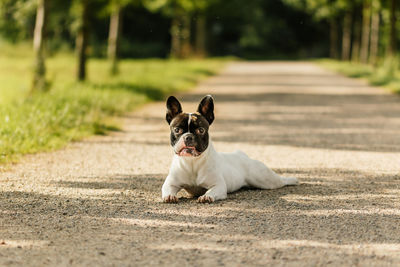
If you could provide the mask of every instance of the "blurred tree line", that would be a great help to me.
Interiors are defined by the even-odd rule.
[[[397,51],[398,33],[398,7],[395,0],[256,0],[85,0],[0,0],[0,38],[14,43],[33,40],[36,57],[33,87],[43,90],[45,86],[45,54],[49,55],[57,51],[75,49],[77,57],[77,80],[86,79],[86,61],[88,56],[97,57],[108,57],[110,61],[110,73],[118,74],[118,58],[125,57],[139,58],[148,57],[171,57],[178,58],[231,55],[247,58],[299,58],[328,56],[365,63],[378,64],[382,58],[395,55]]]
[[[397,0],[354,0],[350,1],[346,0],[284,0],[284,2],[308,13],[317,21],[326,21],[329,25],[329,32],[330,46],[329,56],[336,59],[349,60],[366,64],[369,63],[375,65],[379,63],[379,59],[387,57],[393,57],[397,52],[397,47],[399,27],[397,19],[398,13]]]

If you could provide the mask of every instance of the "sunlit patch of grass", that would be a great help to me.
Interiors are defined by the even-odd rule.
[[[103,122],[107,116],[119,114],[136,106],[148,100],[145,95],[132,93],[121,89],[111,90],[96,90],[91,87],[79,86],[52,91],[47,94],[36,95],[14,104],[0,106],[0,152],[0,161],[5,161],[14,160],[16,156],[23,154],[31,153],[59,148],[67,143],[95,133],[104,132],[110,130],[109,126],[105,126]]]
[[[0,162],[10,162],[16,160],[22,154],[32,153],[60,148],[68,142],[80,139],[93,134],[105,134],[110,131],[119,130],[119,126],[113,120],[112,124],[107,118],[131,110],[148,101],[162,99],[169,93],[191,89],[199,80],[215,73],[227,62],[222,59],[190,60],[166,60],[158,59],[136,60],[122,60],[120,66],[120,74],[115,77],[109,75],[108,61],[101,59],[90,59],[88,67],[88,81],[79,84],[74,80],[76,63],[73,54],[63,54],[47,59],[47,77],[51,85],[50,92],[29,95],[31,76],[32,54],[20,48],[5,47],[7,52],[0,55]]]
[[[400,82],[399,57],[392,57],[384,60],[382,64],[377,67],[356,63],[339,61],[337,60],[328,59],[316,60],[319,64],[326,68],[345,75],[349,77],[360,78],[366,78],[371,85],[379,86],[383,86],[390,89],[392,92],[400,93]]]
[[[336,60],[328,59],[323,59],[315,61],[324,67],[334,71],[345,75],[349,77],[360,78],[367,78],[373,73],[373,69],[372,66],[349,62],[344,62]]]
[[[370,80],[371,84],[376,85],[386,85],[390,83],[394,80],[396,79],[396,73],[399,68],[399,66],[398,62],[399,58],[397,57],[392,57],[390,58],[386,58],[383,63],[379,68],[378,67],[372,76],[371,74]]]

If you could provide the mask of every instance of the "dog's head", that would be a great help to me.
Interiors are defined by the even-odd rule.
[[[171,144],[176,154],[180,156],[193,157],[199,156],[207,149],[209,142],[209,137],[208,130],[214,119],[214,106],[213,99],[210,95],[206,95],[201,101],[196,112],[192,113],[183,113],[180,102],[173,96],[169,97],[166,104],[167,108],[166,119],[170,126],[171,133],[170,136]]]

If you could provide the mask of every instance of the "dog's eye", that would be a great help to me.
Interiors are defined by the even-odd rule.
[[[199,134],[204,134],[205,133],[205,129],[202,127],[200,127],[196,129],[196,133]]]
[[[172,130],[174,130],[174,133],[179,134],[181,134],[183,131],[184,130],[178,127],[176,127]]]

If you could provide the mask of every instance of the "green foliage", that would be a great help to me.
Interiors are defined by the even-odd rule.
[[[34,22],[36,9],[36,0],[0,0],[0,34],[14,42],[24,39],[30,36],[33,29]]]
[[[229,1],[215,1],[207,8],[206,15],[208,19],[207,24],[210,30],[208,37],[209,47],[208,45],[209,52],[216,54],[230,53],[242,57],[254,59],[264,58],[269,59],[301,57],[305,57],[310,56],[315,57],[323,54],[328,38],[326,28],[324,24],[315,22],[306,12],[285,4],[281,1],[246,0],[245,9],[242,0],[231,0]]]
[[[304,10],[313,16],[317,20],[327,19],[338,16],[341,13],[346,10],[351,10],[351,8],[358,4],[362,3],[362,0],[354,0],[350,1],[346,0],[300,0],[302,1],[296,0],[282,0],[287,4],[299,9]]]
[[[172,17],[178,15],[191,13],[197,9],[195,8],[204,8],[205,6],[206,1],[204,0],[198,0],[200,1],[192,0],[143,0],[144,5],[150,10],[154,12],[160,11],[164,13],[166,15]]]
[[[106,60],[91,60],[89,68],[89,81],[84,83],[76,83],[73,78],[75,63],[73,55],[67,54],[59,55],[48,59],[49,78],[53,86],[48,93],[36,94],[28,97],[32,55],[21,45],[20,51],[21,55],[15,51],[13,55],[0,54],[0,81],[2,85],[0,89],[0,162],[9,162],[15,160],[19,155],[60,148],[68,142],[93,134],[103,134],[109,130],[116,129],[114,125],[110,125],[105,122],[110,115],[117,115],[132,109],[148,101],[156,99],[163,99],[165,95],[178,91],[186,90],[191,87],[202,78],[214,73],[225,64],[223,60],[191,60],[183,61],[154,59],[142,60],[124,60],[120,62],[120,75],[116,77],[109,77],[108,72],[108,64]],[[4,51],[12,51],[13,49],[3,45]]]

